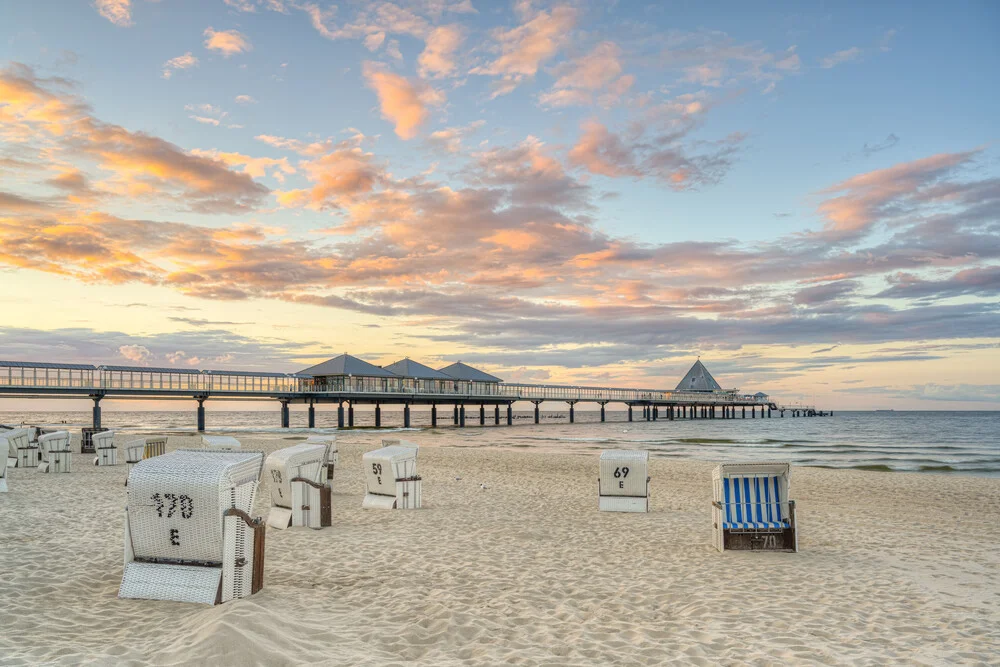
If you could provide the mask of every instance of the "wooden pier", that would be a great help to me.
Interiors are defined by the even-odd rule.
[[[575,422],[575,406],[580,402],[600,405],[600,420],[605,422],[607,404],[618,403],[627,407],[628,420],[722,419],[771,417],[773,412],[791,411],[791,416],[814,416],[823,414],[808,406],[778,406],[765,394],[716,389],[706,391],[637,389],[602,387],[508,383],[461,364],[446,379],[398,375],[372,365],[365,376],[346,372],[355,358],[344,355],[348,361],[340,365],[344,373],[279,373],[9,361],[0,361],[0,397],[41,398],[86,398],[93,402],[93,428],[101,428],[101,400],[108,399],[190,400],[196,403],[196,421],[199,432],[205,430],[205,402],[209,400],[272,400],[280,403],[282,428],[290,425],[289,405],[308,404],[308,428],[315,428],[315,405],[338,404],[338,427],[353,427],[355,405],[375,405],[375,427],[382,426],[382,405],[403,405],[403,427],[411,426],[411,405],[431,406],[431,426],[439,426],[439,407],[450,406],[453,425],[462,427],[475,420],[485,426],[489,407],[494,424],[513,424],[513,403],[526,402],[534,405],[534,424],[540,421],[540,404],[557,401],[569,405],[569,422]]]

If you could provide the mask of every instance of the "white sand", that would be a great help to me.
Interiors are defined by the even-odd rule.
[[[997,663],[1000,658],[1000,479],[795,468],[791,496],[798,501],[801,554],[717,553],[710,545],[710,464],[651,460],[652,510],[649,514],[597,513],[597,453],[587,455],[478,448],[421,448],[419,463],[426,509],[406,512],[362,510],[361,453],[375,444],[375,435],[365,444],[342,444],[333,503],[334,528],[268,531],[264,590],[253,597],[213,608],[179,603],[116,599],[121,573],[125,466],[95,469],[89,456],[74,454],[74,473],[61,476],[20,469],[9,471],[10,492],[0,498],[0,664],[210,664],[477,665],[716,664],[795,662],[881,664]],[[272,451],[290,440],[244,440],[244,447]],[[195,442],[171,436],[168,450]],[[259,513],[266,511],[267,489],[262,489]]]

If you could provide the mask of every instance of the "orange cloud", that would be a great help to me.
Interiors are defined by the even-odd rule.
[[[130,0],[95,0],[94,6],[102,16],[115,25],[121,27],[132,26]]]
[[[206,38],[204,45],[207,49],[221,52],[225,58],[250,51],[253,47],[244,35],[236,30],[216,31],[210,26],[203,33]]]
[[[429,86],[414,83],[401,76],[380,69],[373,63],[366,62],[363,70],[367,85],[375,91],[379,100],[382,116],[394,124],[396,135],[405,140],[411,139],[416,136],[420,128],[426,121],[429,115],[427,107],[441,104],[444,100],[443,95]]]
[[[534,76],[541,64],[550,60],[568,40],[577,18],[577,10],[567,5],[560,5],[549,11],[540,11],[518,27],[506,31],[501,29],[494,32],[494,38],[501,53],[494,61],[485,66],[473,69],[470,73],[502,77],[495,86],[493,97],[509,93],[525,78]]]
[[[163,65],[162,78],[169,79],[175,70],[186,69],[198,66],[198,58],[192,55],[190,51],[181,56],[178,56],[167,61]]]
[[[424,49],[418,58],[418,71],[423,78],[436,78],[450,75],[456,71],[455,52],[464,41],[464,34],[462,28],[457,25],[449,25],[435,28],[427,37]]]

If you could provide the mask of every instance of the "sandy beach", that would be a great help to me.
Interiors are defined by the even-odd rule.
[[[362,511],[361,455],[379,442],[374,433],[369,439],[342,444],[333,500],[333,528],[267,531],[265,589],[254,597],[215,607],[116,598],[121,577],[125,466],[95,469],[88,455],[75,454],[71,475],[41,474],[32,469],[9,470],[10,493],[0,495],[0,662],[4,664],[248,665],[337,664],[348,665],[579,665],[791,663],[856,664],[995,664],[1000,658],[1000,478],[794,468],[791,495],[798,503],[800,554],[718,553],[710,545],[711,463],[651,459],[652,493],[650,514],[598,513],[596,496],[597,454],[426,446],[432,438],[417,435],[425,508],[418,511]],[[303,439],[299,437],[242,438],[244,448],[271,451]],[[196,444],[197,439],[171,436],[167,450]],[[269,493],[262,486],[257,510],[266,513]]]

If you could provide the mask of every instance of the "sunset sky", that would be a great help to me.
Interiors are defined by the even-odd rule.
[[[382,365],[407,356],[438,367],[460,359],[510,381],[672,388],[699,354],[721,384],[829,408],[999,409],[1000,398],[1000,4],[992,2],[918,3],[706,3],[413,1],[328,3],[281,0],[97,0],[93,2],[6,2],[0,13],[0,359],[295,371],[345,351]]]

